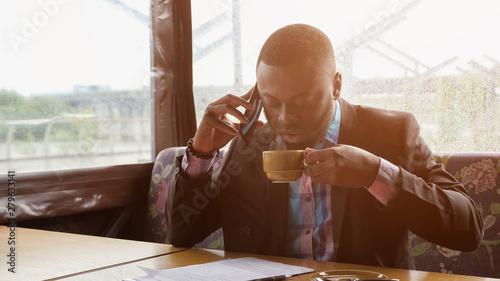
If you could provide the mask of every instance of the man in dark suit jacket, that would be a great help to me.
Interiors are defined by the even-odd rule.
[[[242,106],[248,110],[252,106],[247,102],[250,92],[240,97],[228,95],[208,105],[195,137],[188,144],[188,153],[178,159],[178,171],[168,193],[166,213],[168,239],[174,246],[192,246],[220,227],[223,227],[225,250],[275,255],[285,255],[343,262],[413,269],[408,246],[408,230],[430,241],[448,248],[466,251],[474,250],[481,240],[484,230],[480,213],[462,185],[433,160],[431,153],[419,133],[419,126],[412,114],[353,105],[340,98],[342,76],[336,69],[333,49],[327,36],[314,27],[299,24],[284,27],[272,34],[262,48],[257,64],[257,82],[268,124],[261,123],[248,144],[238,135],[237,124],[229,121],[225,114],[232,114],[243,123],[249,122],[235,107]],[[302,178],[295,184],[273,184],[263,173],[262,152],[281,145],[288,149],[306,149],[306,167]],[[299,216],[293,215],[294,193],[303,194],[309,185],[312,198],[306,198],[327,211],[312,227],[306,223],[307,209],[299,204]],[[210,162],[216,151],[232,139],[232,143],[222,162]],[[299,232],[291,226],[301,216],[298,224]],[[314,231],[321,227],[322,235]]]

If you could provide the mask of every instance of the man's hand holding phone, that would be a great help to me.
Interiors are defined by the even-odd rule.
[[[252,104],[248,101],[255,88],[254,86],[252,89],[242,96],[237,96],[229,94],[209,104],[206,109],[196,133],[193,142],[193,149],[199,153],[208,154],[213,152],[225,146],[233,137],[238,135],[240,123],[232,122],[227,116],[228,113],[236,118],[243,124],[248,124],[250,120],[241,112],[236,108],[241,106],[245,109],[245,113],[252,111]],[[263,126],[263,122],[259,120],[255,120],[255,128],[259,128]]]

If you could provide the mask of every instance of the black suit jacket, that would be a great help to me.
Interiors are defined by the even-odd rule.
[[[341,98],[341,120],[338,143],[359,147],[391,162],[400,168],[401,178],[390,184],[396,189],[396,197],[385,206],[380,203],[364,188],[353,189],[334,185],[331,192],[334,246],[334,261],[401,268],[414,268],[410,258],[408,236],[408,230],[432,242],[449,248],[466,251],[474,250],[482,239],[483,231],[482,218],[475,203],[471,200],[463,186],[432,159],[431,153],[419,133],[419,127],[413,115],[403,112],[384,110],[350,104]],[[170,187],[166,205],[167,237],[174,246],[191,246],[201,241],[219,227],[223,227],[225,250],[274,255],[284,255],[288,197],[288,184],[274,184],[266,178],[262,168],[262,151],[267,150],[277,136],[268,125],[256,131],[248,146],[239,138],[234,139],[219,169],[199,179],[191,179],[179,169]]]

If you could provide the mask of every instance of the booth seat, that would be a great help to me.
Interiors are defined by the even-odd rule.
[[[478,204],[484,218],[485,234],[480,246],[473,252],[463,252],[447,249],[429,242],[409,232],[409,242],[412,257],[418,270],[500,278],[500,152],[477,152],[467,153],[461,152],[459,153],[435,153],[434,157],[436,161],[442,164],[447,171],[464,184],[473,200]],[[186,147],[171,147],[159,152],[153,167],[148,202],[148,212],[146,220],[146,235],[148,241],[167,243],[165,217],[165,206],[169,185],[176,169],[174,161],[177,156],[184,154]],[[194,247],[224,249],[223,238],[221,228]]]
[[[185,153],[185,147],[171,147],[161,151],[156,158],[153,168],[148,200],[148,213],[146,217],[146,232],[145,236],[147,241],[165,243],[169,243],[166,233],[165,208],[169,185],[176,171],[175,161],[176,157]],[[222,229],[219,229],[206,238],[205,240],[194,246],[200,248],[223,249],[223,242]],[[221,159],[225,151],[221,150],[219,156]]]
[[[465,186],[470,196],[476,203],[482,213],[485,230],[484,236],[478,248],[471,252],[461,252],[438,246],[410,233],[410,244],[411,254],[418,270],[469,275],[500,278],[500,152],[474,152],[472,153],[438,153],[434,155],[437,162],[442,163],[445,169]]]

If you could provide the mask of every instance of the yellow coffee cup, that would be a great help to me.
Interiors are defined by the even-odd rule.
[[[301,177],[304,168],[305,154],[305,150],[284,150],[280,151],[263,151],[263,169],[269,179],[274,183],[294,182]]]

